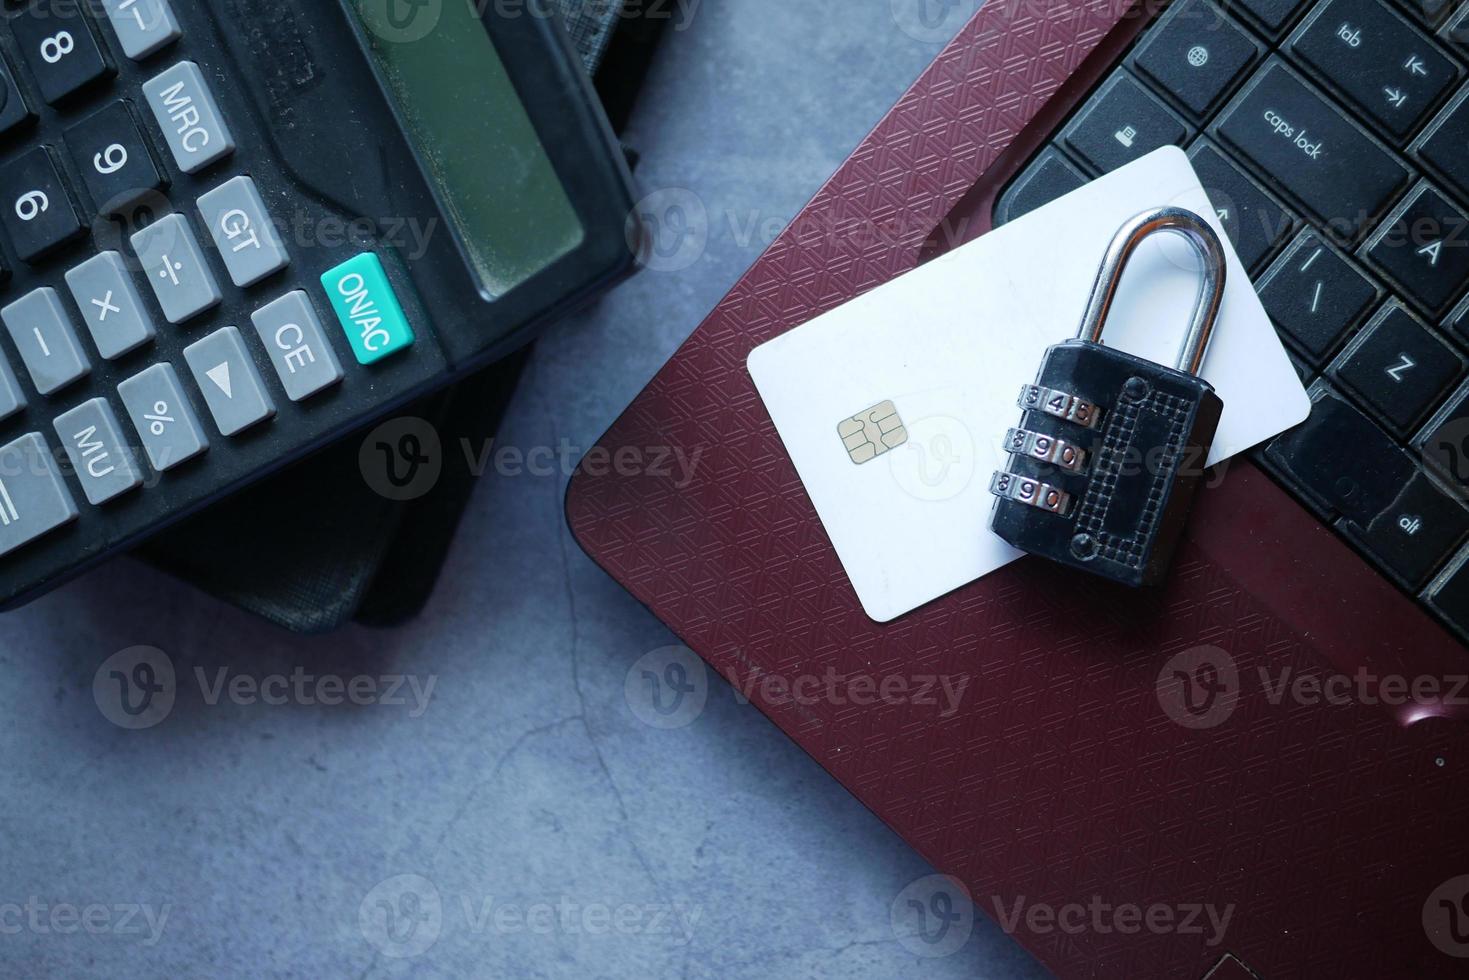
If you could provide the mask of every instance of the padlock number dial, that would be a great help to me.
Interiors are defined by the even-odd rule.
[[[1005,472],[996,472],[992,478],[990,492],[996,496],[1064,516],[1070,508],[1071,496],[1060,489],[1033,479]]]
[[[1096,405],[1069,393],[1036,385],[1024,385],[1017,404],[1025,411],[1036,411],[1072,422],[1088,429],[1094,428],[1099,424],[1103,413]]]
[[[1085,452],[1074,444],[1047,434],[1019,428],[1008,429],[1005,439],[1005,450],[1012,455],[1021,455],[1040,461],[1050,463],[1067,472],[1078,473],[1083,470],[1085,463]]]

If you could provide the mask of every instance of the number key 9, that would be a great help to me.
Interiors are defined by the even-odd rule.
[[[155,160],[133,112],[126,101],[117,101],[106,106],[66,130],[64,135],[65,143],[100,214],[124,213],[139,198],[166,186],[166,180]]]

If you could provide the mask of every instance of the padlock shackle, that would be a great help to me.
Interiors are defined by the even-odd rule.
[[[1192,211],[1175,207],[1151,209],[1136,216],[1123,225],[1109,245],[1099,270],[1078,334],[1079,339],[1100,343],[1106,319],[1114,301],[1126,265],[1142,241],[1153,234],[1166,231],[1181,234],[1189,240],[1202,261],[1203,273],[1191,323],[1180,347],[1176,368],[1198,375],[1223,301],[1227,271],[1225,254],[1217,234],[1205,220]]]

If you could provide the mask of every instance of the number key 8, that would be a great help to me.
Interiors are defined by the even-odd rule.
[[[73,0],[52,0],[28,9],[10,21],[16,41],[46,101],[55,104],[93,82],[112,74],[113,70],[92,32],[88,17]]]

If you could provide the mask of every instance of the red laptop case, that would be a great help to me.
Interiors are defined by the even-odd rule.
[[[1224,942],[1175,930],[1016,930],[1014,936],[1060,977],[1202,977],[1224,962],[1223,975],[1365,977],[1465,975],[1469,960],[1452,958],[1430,939],[1431,930],[1460,926],[1437,906],[1469,869],[1469,748],[1463,708],[1320,703],[1275,695],[1259,674],[1318,682],[1363,671],[1369,693],[1386,677],[1433,675],[1448,689],[1469,667],[1466,650],[1248,462],[1233,462],[1221,486],[1203,493],[1168,585],[1137,593],[1028,558],[886,626],[866,618],[744,366],[750,349],[914,267],[924,255],[986,230],[993,195],[1110,65],[1147,18],[1107,0],[1068,4],[994,0],[979,12],[603,437],[602,447],[674,445],[703,453],[688,486],[660,476],[577,475],[567,495],[569,523],[585,550],[858,797],[940,870],[963,880],[984,915],[1024,904],[1234,905]],[[842,698],[794,699],[758,681],[827,674],[845,678],[950,674],[971,679],[957,712],[907,702],[856,706]],[[1172,721],[1161,693],[1170,659],[1202,647],[1223,651],[1239,680],[1228,718],[1208,728]]]

